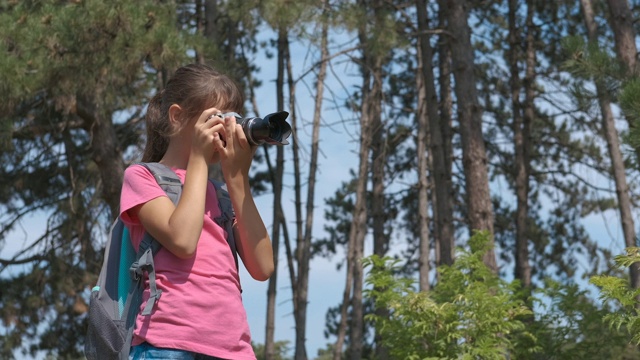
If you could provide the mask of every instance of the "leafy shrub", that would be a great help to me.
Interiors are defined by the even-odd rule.
[[[632,337],[631,341],[636,345],[640,345],[640,315],[638,311],[640,304],[638,300],[640,296],[640,289],[634,289],[630,288],[628,279],[607,275],[602,275],[591,277],[590,282],[600,288],[600,299],[606,304],[619,309],[604,316],[604,320],[613,328],[618,330],[625,329]],[[626,248],[626,254],[615,256],[614,261],[619,268],[627,268],[633,264],[640,261],[640,248],[634,247]]]
[[[523,319],[530,318],[532,313],[525,305],[518,293],[520,287],[517,282],[508,283],[491,272],[482,261],[482,256],[488,249],[488,233],[478,232],[469,240],[471,251],[459,249],[456,261],[452,266],[442,266],[437,270],[441,273],[437,285],[431,292],[421,292],[414,290],[414,280],[396,276],[399,261],[386,257],[371,256],[364,260],[365,267],[371,268],[366,280],[369,287],[365,295],[374,300],[377,307],[386,307],[389,311],[389,316],[367,315],[374,324],[382,342],[393,359],[504,359],[514,352],[519,342],[535,343],[535,338],[527,330]],[[538,349],[530,345],[526,351],[532,353]]]
[[[616,310],[595,302],[589,290],[576,284],[564,284],[548,279],[544,282],[544,287],[536,291],[535,305],[536,319],[529,328],[535,335],[540,350],[533,359],[573,360],[596,359],[638,359],[640,354],[637,348],[629,343],[630,337],[618,329],[609,326],[602,320]]]

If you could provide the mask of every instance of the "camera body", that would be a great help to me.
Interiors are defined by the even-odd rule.
[[[272,145],[285,145],[289,144],[287,139],[291,134],[292,130],[290,125],[285,121],[289,114],[286,110],[266,115],[264,118],[256,117],[249,117],[245,118],[235,112],[231,113],[220,114],[216,115],[222,118],[229,116],[234,116],[238,124],[242,126],[244,132],[250,144],[255,145],[269,144]]]

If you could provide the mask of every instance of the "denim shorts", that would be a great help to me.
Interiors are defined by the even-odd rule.
[[[145,342],[139,345],[132,347],[129,358],[131,360],[158,360],[162,359],[171,360],[223,360],[223,359],[211,356],[180,350],[164,348],[159,348]]]

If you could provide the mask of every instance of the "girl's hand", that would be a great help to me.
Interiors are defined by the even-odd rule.
[[[218,151],[216,144],[224,141],[226,136],[225,131],[224,120],[220,117],[215,115],[222,113],[221,111],[215,108],[211,108],[204,111],[197,120],[194,126],[194,131],[192,139],[192,146],[191,151],[192,155],[202,156],[209,163],[213,162],[215,153]]]
[[[240,124],[237,124],[235,116],[226,116],[223,121],[224,129],[224,138],[214,138],[214,145],[217,151],[220,155],[221,166],[226,178],[228,175],[230,180],[239,175],[248,180],[248,175],[253,157],[257,147],[252,147],[249,143]]]

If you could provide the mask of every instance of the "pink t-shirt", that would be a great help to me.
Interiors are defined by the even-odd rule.
[[[222,228],[212,220],[221,214],[213,185],[208,181],[203,228],[194,257],[184,260],[177,257],[163,247],[154,258],[158,289],[162,290],[162,294],[150,316],[138,315],[134,333],[133,346],[146,341],[157,347],[179,349],[227,359],[255,359],[246,315],[241,296],[240,282],[235,260]],[[142,165],[132,165],[125,170],[121,198],[121,217],[130,231],[134,248],[138,247],[143,236],[144,229],[138,218],[130,215],[127,210],[166,194],[159,186],[151,173]],[[184,184],[186,169],[173,169]],[[142,310],[149,296],[148,283],[143,295]]]

